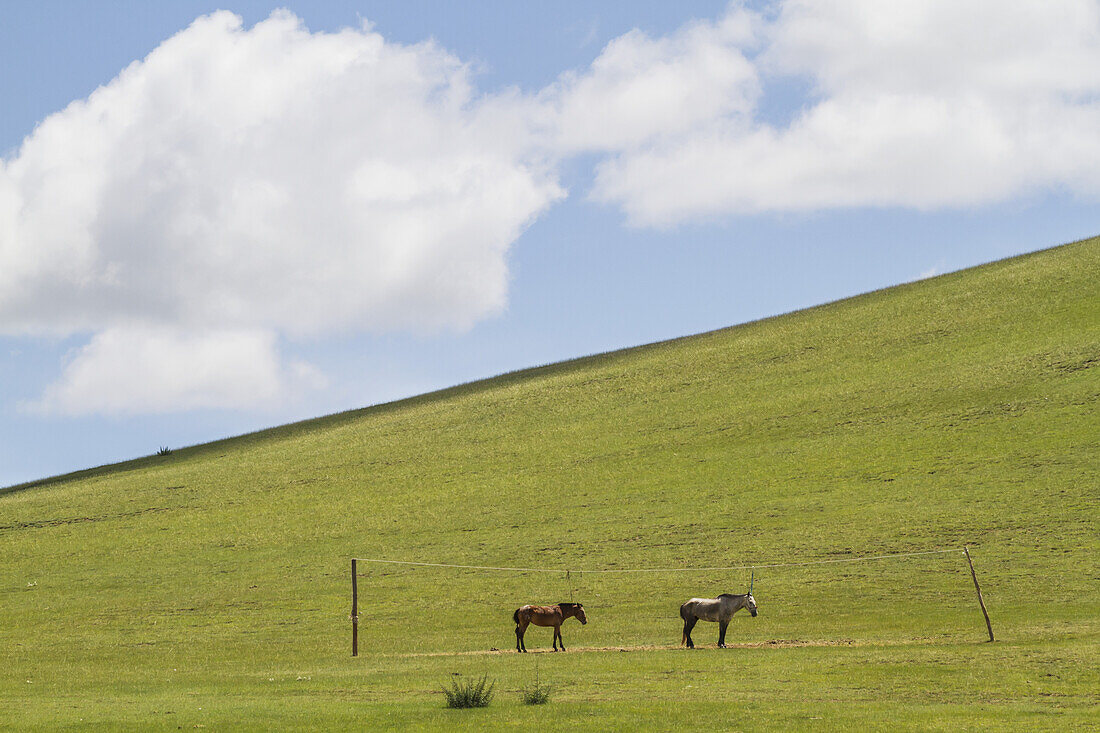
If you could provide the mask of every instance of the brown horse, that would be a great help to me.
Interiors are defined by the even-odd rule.
[[[560,630],[562,623],[570,617],[575,617],[583,624],[588,623],[582,604],[578,603],[563,603],[547,606],[524,605],[514,612],[513,617],[516,627],[515,632],[517,640],[516,645],[517,652],[526,652],[524,641],[524,635],[528,625],[533,624],[537,626],[554,627],[554,650],[557,652],[559,641],[563,652],[565,649]]]

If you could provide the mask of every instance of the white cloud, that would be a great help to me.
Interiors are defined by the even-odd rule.
[[[285,375],[280,366],[274,333],[259,331],[208,331],[193,333],[139,327],[135,328],[111,328],[96,334],[90,343],[75,352],[58,381],[49,386],[40,400],[24,406],[26,411],[42,414],[80,415],[94,413],[111,414],[156,413],[206,408],[253,409],[269,407],[286,390],[287,384],[300,378],[299,369]]]
[[[42,121],[11,159],[0,163],[0,333],[99,334],[47,397],[72,404],[76,386],[121,343],[112,329],[141,325],[131,338],[166,327],[191,333],[237,331],[275,333],[292,338],[350,331],[462,329],[505,308],[507,289],[506,251],[531,221],[562,194],[547,166],[527,158],[521,132],[484,112],[498,102],[475,97],[465,65],[430,42],[411,46],[393,45],[368,28],[311,34],[291,13],[280,11],[248,30],[227,11],[200,18],[95,92]],[[134,390],[133,408],[200,405],[215,401]],[[203,382],[218,400],[229,398],[214,382]],[[230,348],[230,340],[212,337],[205,346]],[[143,370],[161,391],[170,384]],[[235,387],[237,371],[228,371],[225,385]],[[270,355],[253,343],[248,353]]]
[[[541,110],[553,120],[554,145],[560,152],[613,151],[634,149],[658,139],[687,134],[718,119],[733,127],[747,123],[760,90],[757,70],[741,50],[754,45],[759,21],[755,15],[735,8],[716,22],[693,21],[666,38],[652,38],[636,29],[611,41],[589,68],[580,73],[568,72],[539,95],[548,108]]]
[[[463,328],[504,307],[506,292],[505,252],[526,225],[561,193],[548,173],[523,160],[520,146],[481,122],[464,65],[433,45],[392,45],[368,30],[312,35],[285,11],[245,31],[236,15],[220,12],[198,20],[87,98],[44,120],[3,169],[8,213],[0,262],[0,328],[4,330],[92,331],[139,314],[147,320],[203,326],[280,328],[294,334],[314,334],[348,329]]]
[[[666,225],[694,217],[862,206],[894,206],[929,209],[987,204],[1045,189],[1067,190],[1091,198],[1100,193],[1100,7],[1089,0],[1003,4],[998,2],[791,2],[780,3],[774,20],[744,19],[748,12],[734,3],[725,21],[691,25],[670,39],[647,40],[631,35],[610,44],[585,78],[586,87],[628,89],[632,106],[619,105],[613,92],[604,107],[578,83],[570,94],[610,116],[599,128],[615,140],[596,140],[610,156],[599,165],[592,198],[621,207],[637,225]],[[815,92],[800,116],[779,127],[761,119],[753,83],[765,90],[786,75],[811,79]],[[700,72],[694,57],[703,49],[740,75],[741,84]],[[633,49],[629,64],[617,64],[621,42]],[[746,70],[741,51],[760,45]],[[748,32],[725,32],[731,18]],[[669,90],[686,90],[681,104]],[[561,126],[568,131],[574,124],[566,113]],[[620,113],[629,117],[629,127],[613,118]]]
[[[871,0],[785,0],[769,33],[770,43],[764,58],[765,64],[785,73],[812,74],[821,92],[832,95],[854,92],[890,94],[904,92],[941,97],[979,92],[988,97],[1059,93],[1094,95],[1100,82],[1100,67],[1095,63],[1100,19],[1100,7],[1088,0],[1034,0],[1018,2],[931,0],[901,4],[885,4]]]

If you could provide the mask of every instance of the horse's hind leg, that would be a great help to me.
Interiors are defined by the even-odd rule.
[[[729,621],[720,622],[719,623],[719,633],[718,648],[726,648],[725,639],[726,632]]]
[[[691,617],[693,618],[685,619],[683,635],[687,648],[692,649],[694,648],[694,644],[691,638],[691,632],[697,622],[697,618]]]
[[[517,652],[526,652],[524,641],[524,636],[527,625],[522,619],[516,627],[515,631],[517,639]]]

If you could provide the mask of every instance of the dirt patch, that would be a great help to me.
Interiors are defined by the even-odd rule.
[[[883,647],[916,645],[930,643],[919,641],[882,642],[861,641],[846,639],[839,640],[771,640],[759,642],[728,643],[727,648],[753,649],[760,648],[834,647],[857,647],[872,646]],[[680,645],[660,645],[615,646],[593,647],[570,647],[566,653],[615,652],[625,653],[630,652],[668,650],[686,650]],[[491,649],[453,652],[427,652],[381,655],[387,657],[411,658],[426,657],[447,657],[515,654],[515,649]],[[537,654],[554,653],[552,649],[531,649],[528,653]],[[697,645],[698,649],[717,648],[709,645]]]

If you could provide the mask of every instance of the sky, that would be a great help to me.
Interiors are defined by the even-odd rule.
[[[30,3],[0,0],[0,396],[0,486],[391,400],[520,368],[715,329],[1098,234],[1100,218],[1100,2],[1024,2],[568,2]]]

